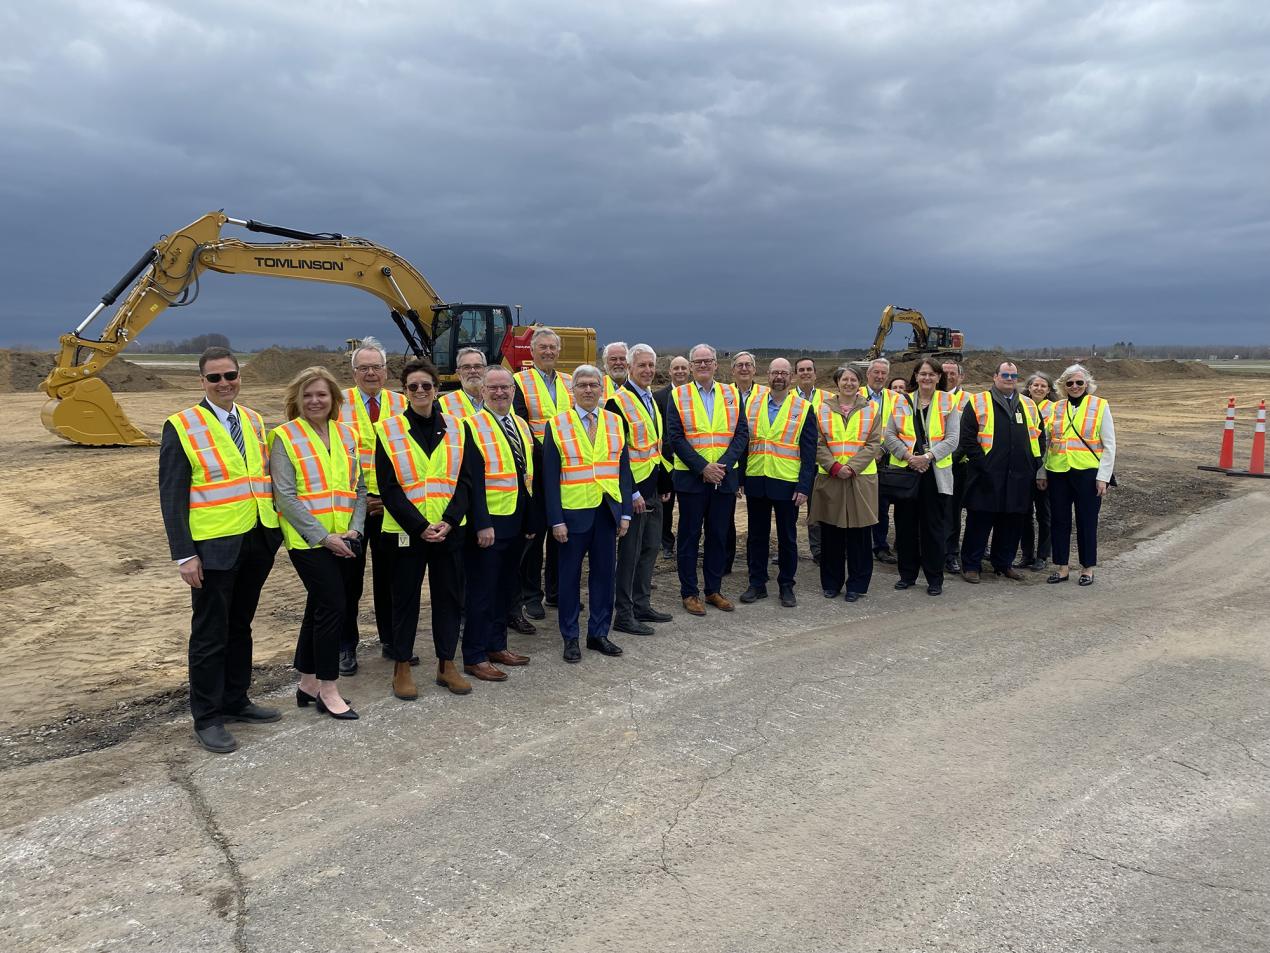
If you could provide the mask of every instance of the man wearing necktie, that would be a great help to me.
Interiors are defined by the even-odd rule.
[[[880,415],[881,432],[885,432],[885,428],[894,410],[899,395],[887,388],[887,379],[890,373],[890,362],[884,358],[878,358],[870,362],[866,374],[866,386],[860,390],[877,408]],[[890,499],[879,491],[878,504],[878,520],[872,528],[874,553],[876,561],[893,564],[898,560],[888,543]],[[885,454],[878,462],[879,469],[887,465],[887,458]]]
[[[262,588],[271,570],[281,536],[272,498],[263,420],[258,413],[235,402],[240,388],[238,360],[228,348],[212,347],[199,358],[200,377],[205,396],[199,404],[166,420],[158,458],[160,503],[171,555],[193,599],[189,653],[190,704],[197,743],[213,753],[230,753],[238,744],[225,726],[226,722],[268,722],[280,720],[280,711],[255,704],[248,697],[252,660],[252,624]]]

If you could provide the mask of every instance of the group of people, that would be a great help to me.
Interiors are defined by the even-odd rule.
[[[731,382],[718,380],[718,351],[705,343],[670,361],[670,385],[654,390],[658,355],[647,344],[610,343],[597,365],[558,370],[560,339],[550,328],[537,328],[531,339],[532,364],[514,373],[470,347],[458,353],[459,389],[442,395],[438,370],[424,359],[407,361],[397,391],[388,388],[387,352],[369,337],[351,355],[354,386],[346,389],[322,366],[303,369],[285,389],[285,424],[269,430],[258,413],[237,403],[240,384],[238,359],[225,348],[208,348],[199,361],[204,400],[166,422],[160,452],[160,497],[171,554],[193,595],[188,667],[195,739],[208,750],[224,754],[238,747],[226,724],[276,721],[281,712],[249,700],[252,619],[279,545],[284,545],[307,594],[294,657],[297,704],[345,721],[359,718],[338,685],[358,670],[358,613],[369,554],[375,622],[383,656],[393,661],[392,695],[417,699],[415,642],[424,579],[429,585],[436,684],[458,695],[472,692],[471,680],[499,682],[531,659],[508,648],[508,629],[530,635],[554,606],[566,663],[581,662],[583,647],[609,657],[623,654],[613,632],[647,636],[674,617],[651,604],[652,578],[659,552],[676,560],[683,610],[695,616],[736,609],[722,588],[736,555],[735,507],[745,501],[748,527],[744,604],[767,598],[773,561],[780,605],[797,606],[798,515],[805,514],[823,596],[855,602],[867,595],[875,560],[898,563],[897,590],[909,589],[923,573],[928,594],[940,595],[946,570],[977,584],[986,552],[994,572],[1013,580],[1055,558],[1051,584],[1068,580],[1068,545],[1075,511],[1082,586],[1093,582],[1099,504],[1112,479],[1116,446],[1110,411],[1085,368],[1073,364],[1055,383],[1036,373],[1019,390],[1017,366],[1004,361],[986,392],[966,394],[959,364],[922,360],[905,380],[891,378],[887,360],[836,369],[832,391],[818,388],[815,361],[772,359],[760,385],[753,353],[733,355]],[[589,573],[583,634],[581,576]],[[895,550],[890,549],[888,522],[894,510]]]

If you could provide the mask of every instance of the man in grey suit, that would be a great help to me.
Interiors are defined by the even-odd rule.
[[[269,487],[263,420],[256,412],[235,403],[240,387],[238,360],[227,348],[208,348],[200,358],[200,378],[206,397],[197,405],[168,419],[163,430],[159,463],[160,502],[172,559],[176,562],[182,580],[192,589],[192,621],[188,652],[191,710],[197,743],[213,753],[230,753],[237,744],[224,722],[270,722],[280,720],[280,711],[252,703],[248,696],[252,659],[251,627],[262,588],[270,572],[281,537]]]

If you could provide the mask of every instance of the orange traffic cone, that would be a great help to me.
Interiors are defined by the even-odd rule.
[[[1225,472],[1233,468],[1234,448],[1235,404],[1235,397],[1231,396],[1228,402],[1221,447],[1217,466],[1199,466],[1198,469],[1210,471]]]
[[[1227,475],[1267,478],[1265,471],[1265,440],[1266,420],[1265,399],[1260,402],[1255,428],[1249,465],[1247,471],[1227,470]]]

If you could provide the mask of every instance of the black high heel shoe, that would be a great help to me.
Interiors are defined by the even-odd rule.
[[[313,699],[318,712],[330,715],[332,718],[340,720],[358,720],[359,716],[356,711],[352,709],[351,704],[348,710],[340,713],[331,712],[319,696]]]
[[[319,696],[311,695],[301,689],[297,688],[296,693],[296,701],[297,707],[304,708],[315,702],[319,701]]]

